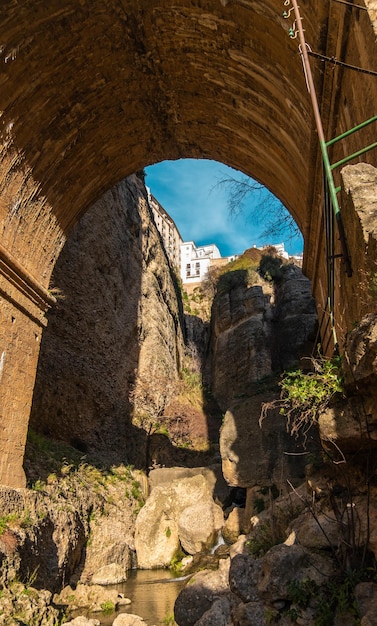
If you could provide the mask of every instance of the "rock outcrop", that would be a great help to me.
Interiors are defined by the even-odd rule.
[[[229,485],[243,487],[266,486],[274,483],[280,485],[289,479],[295,483],[302,481],[304,477],[305,457],[299,456],[302,451],[302,440],[297,440],[287,432],[285,418],[280,413],[278,408],[268,411],[268,416],[261,426],[259,422],[263,403],[277,398],[277,394],[267,390],[265,392],[235,403],[225,414],[220,434],[220,450],[224,477]]]
[[[343,363],[345,396],[332,403],[319,417],[319,423],[320,435],[325,444],[334,452],[336,447],[340,451],[353,454],[373,450],[377,447],[377,394],[376,390],[377,374],[377,314],[367,314],[360,322],[348,335],[346,339]]]
[[[285,420],[278,409],[268,411],[268,417],[260,428],[261,406],[278,398],[278,389],[271,376],[298,363],[300,356],[307,355],[310,344],[314,339],[317,319],[314,301],[312,297],[310,283],[298,267],[289,264],[283,266],[280,279],[272,287],[271,283],[258,278],[260,284],[248,285],[247,271],[237,271],[232,281],[229,275],[229,289],[219,289],[213,304],[211,373],[213,393],[225,413],[221,430],[220,445],[224,477],[230,485],[244,487],[263,485],[280,484],[288,478],[297,484],[304,478],[305,459],[297,454],[302,451],[302,441],[297,441],[287,433]]]
[[[154,488],[145,505],[141,510],[136,520],[135,539],[135,546],[139,568],[149,569],[169,566],[181,546],[188,554],[194,554],[212,546],[224,522],[222,509],[214,502],[212,490],[204,477],[198,474],[192,477],[174,480],[171,484],[160,485]]]
[[[227,409],[239,398],[249,394],[256,383],[275,372],[291,367],[301,356],[308,354],[308,342],[314,339],[317,317],[314,299],[311,294],[310,281],[304,276],[299,268],[293,265],[286,265],[284,269],[283,277],[275,286],[273,295],[271,287],[266,281],[263,285],[248,285],[246,273],[238,272],[239,278],[230,289],[219,291],[215,298],[212,309],[212,340],[211,370],[212,390],[223,411]]]
[[[79,456],[68,457],[70,449],[66,446],[61,452],[61,458],[49,459],[54,466],[45,480],[39,479],[33,483],[33,489],[15,490],[4,488],[0,489],[0,500],[2,504],[0,538],[0,586],[12,590],[13,581],[18,580],[39,590],[59,592],[64,585],[71,584],[99,582],[103,584],[126,580],[128,571],[133,566],[135,510],[144,502],[139,478],[140,472],[121,465],[102,472],[87,462],[81,462]],[[51,455],[48,449],[40,447],[33,450],[41,457]],[[28,443],[29,464],[32,445]],[[41,463],[37,466],[41,473]]]
[[[58,292],[58,306],[49,313],[49,324],[43,335],[30,424],[36,431],[66,441],[84,452],[95,450],[97,454],[145,465],[145,453],[137,429],[132,427],[130,415],[139,398],[148,394],[154,398],[168,393],[178,375],[184,348],[181,309],[174,286],[172,273],[147,204],[144,185],[136,175],[124,180],[103,196],[85,215],[72,233],[59,258],[51,282]]]
[[[210,610],[219,597],[230,595],[229,578],[229,560],[222,560],[218,571],[206,571],[198,572],[195,576],[179,595],[175,603],[174,612],[175,619],[179,626],[194,626],[206,612]],[[217,623],[221,624],[221,620]]]

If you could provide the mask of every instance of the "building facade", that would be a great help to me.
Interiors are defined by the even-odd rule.
[[[183,284],[189,284],[198,283],[202,281],[206,275],[212,263],[215,259],[221,259],[221,255],[219,249],[215,244],[211,244],[197,247],[194,241],[181,242],[181,279]]]
[[[170,261],[173,267],[176,269],[177,273],[181,273],[181,245],[183,241],[179,231],[173,219],[168,214],[162,206],[151,193],[148,188],[148,202],[153,214],[154,220],[157,228],[162,238],[165,250]]]
[[[156,226],[161,236],[165,250],[170,261],[179,274],[184,285],[199,283],[203,280],[207,273],[210,266],[218,260],[222,260],[220,252],[217,246],[213,244],[198,247],[193,241],[184,242],[174,221],[162,206],[147,188],[148,194],[148,202],[151,209]]]
[[[184,242],[174,221],[162,206],[150,192],[147,187],[148,195],[148,200],[154,219],[157,228],[161,236],[165,250],[170,262],[180,277],[184,286],[195,286],[204,280],[210,268],[216,266],[220,267],[236,259],[238,255],[234,255],[229,257],[221,257],[221,253],[215,243],[202,246],[197,246],[194,241],[188,241]],[[263,250],[272,246],[282,258],[288,259],[289,256],[285,249],[284,243],[279,243],[264,246],[258,249]],[[302,263],[302,255],[293,258],[294,262],[298,264]]]

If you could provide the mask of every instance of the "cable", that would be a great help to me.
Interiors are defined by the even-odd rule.
[[[346,0],[332,0],[342,4],[343,4],[356,8],[367,11],[367,7],[356,4],[353,3]]]
[[[308,50],[308,55],[309,55],[327,62],[333,63],[335,65],[339,65],[348,69],[375,76],[377,76],[377,71],[369,70],[343,62],[338,60],[334,57],[329,57],[319,53]]]

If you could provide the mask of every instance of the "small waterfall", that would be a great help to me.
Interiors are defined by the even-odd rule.
[[[222,545],[225,545],[225,542],[223,538],[221,530],[220,530],[218,534],[217,541],[215,545],[212,548],[210,552],[212,554],[214,554],[218,547]]]

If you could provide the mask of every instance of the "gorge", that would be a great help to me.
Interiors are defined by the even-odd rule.
[[[119,626],[142,624],[122,588],[134,567],[171,567],[186,580],[171,613],[157,619],[180,626],[256,626],[273,623],[317,626],[377,623],[376,363],[377,295],[376,196],[377,0],[304,0],[298,8],[296,0],[66,0],[10,0],[3,4],[0,32],[0,626],[71,624],[93,626],[100,620]],[[295,218],[304,240],[303,273],[270,250],[263,259],[246,250],[239,264],[213,279],[211,300],[203,290],[185,297],[169,264],[149,213],[141,169],[165,159],[217,159],[267,186]]]
[[[314,597],[325,593],[333,618],[337,611],[337,599],[329,598],[328,580],[343,581],[342,572],[372,567],[375,551],[374,424],[375,416],[375,316],[368,315],[349,336],[344,372],[346,400],[341,396],[319,415],[321,448],[315,427],[304,439],[290,436],[279,405],[278,374],[316,352],[317,318],[310,283],[296,266],[283,264],[269,251],[270,267],[278,267],[278,278],[272,282],[258,274],[262,253],[247,250],[241,261],[218,278],[210,322],[184,312],[180,291],[148,209],[147,194],[141,177],[134,174],[102,197],[80,221],[62,252],[51,280],[58,299],[43,337],[25,461],[28,489],[2,488],[0,624],[66,624],[69,616],[61,618],[62,607],[87,615],[92,608],[113,610],[114,624],[138,623],[126,598],[109,584],[121,585],[137,562],[143,568],[168,567],[174,562],[190,580],[175,602],[174,615],[178,626],[265,624],[271,622],[317,624],[319,612]],[[349,595],[363,618],[373,613],[376,582],[358,579]],[[220,529],[226,542],[211,559],[204,555],[215,542]],[[203,293],[195,293],[193,304],[207,310]],[[260,427],[261,405],[267,405],[267,414]],[[348,515],[350,504],[356,516],[353,521]]]

